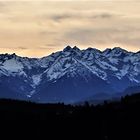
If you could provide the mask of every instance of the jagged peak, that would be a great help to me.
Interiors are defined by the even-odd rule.
[[[7,59],[17,58],[18,57],[15,53],[11,54],[6,53],[4,54],[0,54],[0,58],[2,59],[9,58]]]
[[[105,55],[111,53],[119,53],[124,52],[122,53],[127,53],[128,51],[120,47],[115,47],[113,48],[107,48],[103,51],[103,55],[104,53]]]
[[[0,54],[0,55],[11,56],[17,56],[16,53],[8,54],[10,53],[6,53],[4,54]]]
[[[76,51],[80,51],[80,49],[76,46],[72,47],[68,45],[69,46],[67,46],[62,50],[65,52],[70,51],[74,51],[72,50]]]
[[[80,51],[80,49],[76,46],[75,45],[72,49],[76,51]]]
[[[114,47],[112,50],[118,51],[127,52],[126,50],[120,47]]]
[[[12,56],[10,57],[16,58],[17,57],[16,53],[14,53],[10,55]]]
[[[4,54],[0,54],[0,56],[1,58],[8,57],[9,59],[14,58],[18,58],[16,57],[21,58],[32,59],[36,59],[35,60],[46,58],[46,57],[56,55],[56,56],[60,54],[62,53],[60,52],[73,52],[80,53],[80,51],[83,52],[90,51],[88,52],[92,51],[90,52],[100,53],[104,55],[111,53],[113,53],[112,55],[120,52],[127,53],[135,54],[139,54],[140,52],[140,51],[136,52],[134,52],[128,51],[120,47],[108,48],[104,49],[106,50],[101,51],[98,49],[90,47],[86,49],[82,50],[76,46],[72,47],[69,45],[67,46],[62,50],[64,51],[61,51],[55,52],[47,56],[46,56],[39,58],[34,58],[24,57],[20,56],[15,53],[10,54],[6,53]]]
[[[111,48],[107,48],[102,52],[105,54],[107,54],[111,52],[113,50]]]
[[[72,47],[68,45],[69,46],[66,46],[63,50],[64,52],[69,51],[73,48]]]
[[[100,50],[95,48],[90,47],[85,50],[86,51],[92,51],[100,53],[102,52]]]

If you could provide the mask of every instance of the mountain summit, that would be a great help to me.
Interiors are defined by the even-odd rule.
[[[77,47],[72,47],[68,46],[62,51],[60,51],[39,59],[35,58],[20,57],[15,54],[10,55],[8,54],[0,54],[0,97],[3,98],[22,99],[34,101],[39,102],[58,102],[73,103],[78,102],[89,99],[100,100],[108,99],[116,97],[119,97],[121,93],[132,87],[138,87],[140,83],[140,52],[135,53],[127,51],[118,47],[111,49],[107,49],[103,51],[93,48],[89,48],[85,50],[81,50]]]

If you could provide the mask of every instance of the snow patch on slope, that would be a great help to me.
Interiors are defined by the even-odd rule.
[[[38,74],[40,75],[33,75],[32,77],[33,83],[33,87],[34,87],[40,84],[42,75]]]
[[[13,72],[18,72],[22,71],[23,67],[23,65],[14,58],[13,58],[9,60],[7,60],[3,63],[1,67],[8,71]]]

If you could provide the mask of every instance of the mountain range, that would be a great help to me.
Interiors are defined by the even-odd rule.
[[[128,51],[118,47],[111,49],[107,48],[104,52],[94,48],[88,48],[84,50],[80,50],[77,46],[73,47],[68,46],[62,51],[57,52],[45,57],[41,58],[35,58],[21,57],[14,54],[0,54],[0,98],[8,98],[13,99],[28,100],[36,102],[47,103],[57,103],[55,102],[74,103],[89,100],[102,100],[109,99],[118,98],[126,94],[138,92],[140,91],[140,52],[128,52]]]

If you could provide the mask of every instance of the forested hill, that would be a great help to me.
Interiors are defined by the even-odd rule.
[[[30,125],[30,132],[34,132],[34,130],[39,130],[37,134],[41,134],[47,131],[46,129],[53,130],[53,132],[60,131],[60,129],[63,125],[63,129],[66,128],[65,131],[70,129],[72,125],[71,133],[75,129],[81,132],[88,129],[88,134],[97,139],[112,139],[121,138],[136,137],[139,130],[138,128],[140,125],[140,94],[135,94],[131,96],[127,96],[123,98],[118,102],[111,102],[109,103],[105,101],[103,105],[91,106],[86,102],[84,106],[75,106],[60,104],[37,104],[29,102],[21,101],[10,100],[0,99],[0,118],[1,122],[6,122],[8,121],[21,123],[26,122],[32,122],[33,125]],[[33,127],[38,124],[42,125],[42,127]],[[45,129],[44,128],[45,125]]]

